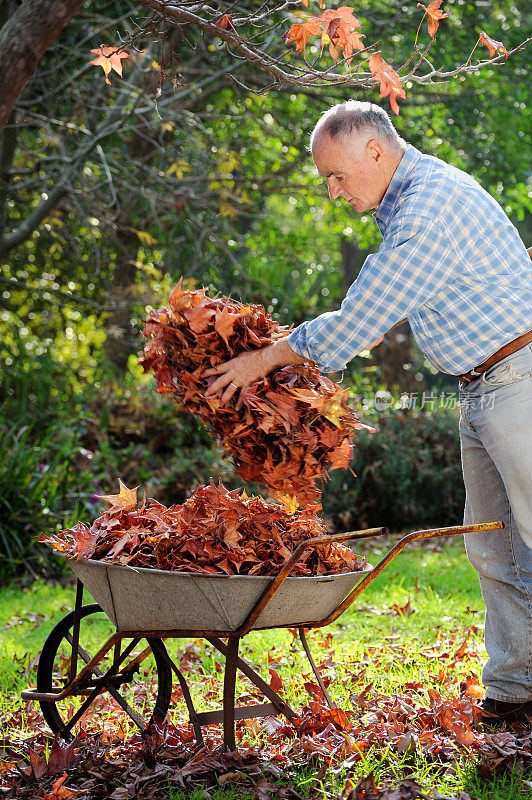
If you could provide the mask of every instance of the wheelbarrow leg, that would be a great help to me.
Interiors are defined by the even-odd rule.
[[[237,664],[240,636],[229,636],[227,644],[227,652],[225,668],[223,698],[224,730],[224,750],[235,751],[236,747],[235,734],[235,691]]]
[[[332,700],[327,691],[318,669],[313,659],[306,637],[305,630],[303,627],[299,627],[299,635],[311,667],[326,701],[330,709],[338,708],[337,706]]]
[[[83,593],[84,587],[82,582],[78,578],[76,586],[76,591],[75,614],[72,636],[72,649],[69,676],[69,684],[73,681],[77,673],[78,648],[80,627],[80,619],[83,597]]]

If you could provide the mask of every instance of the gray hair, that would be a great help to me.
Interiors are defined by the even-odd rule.
[[[350,136],[352,132],[374,134],[377,139],[387,144],[395,151],[399,152],[406,148],[406,141],[400,137],[385,110],[373,103],[354,100],[349,100],[331,107],[320,117],[311,134],[309,147],[311,152],[317,135],[327,134],[332,140],[342,136]]]

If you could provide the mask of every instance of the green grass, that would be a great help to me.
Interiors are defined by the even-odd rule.
[[[436,550],[431,542],[412,547],[399,556],[330,628],[314,630],[308,636],[316,661],[334,650],[334,665],[322,671],[331,679],[330,692],[334,700],[345,709],[352,708],[352,697],[370,683],[382,694],[399,693],[406,682],[419,681],[425,687],[443,688],[436,675],[442,664],[453,658],[448,646],[456,649],[472,625],[477,627],[469,636],[469,657],[457,662],[448,675],[450,691],[472,670],[479,676],[486,655],[482,638],[484,608],[476,576],[458,543],[446,540]],[[442,764],[420,752],[399,754],[389,749],[371,747],[356,762],[332,768],[318,779],[318,770],[293,768],[282,781],[304,797],[333,796],[344,788],[347,780],[355,781],[373,772],[376,782],[390,785],[408,776],[426,788],[457,797],[463,791],[480,800],[532,800],[531,778],[511,770],[488,781],[479,777],[473,756],[457,751],[455,763]],[[74,587],[39,583],[24,591],[13,588],[0,589],[0,628],[16,615],[23,623],[1,631],[0,656],[0,716],[23,705],[17,696],[34,678],[34,662],[51,627],[74,605]],[[263,677],[268,678],[265,652],[269,652],[283,681],[283,695],[295,709],[309,701],[300,676],[311,671],[304,654],[289,630],[272,630],[249,634],[243,641],[241,654],[257,665]],[[198,670],[186,676],[199,711],[219,707],[221,684],[219,679],[208,702],[202,696],[208,674],[215,669],[215,658],[209,645],[200,644]],[[229,800],[254,797],[252,784],[244,778],[241,784],[209,788],[212,800]],[[167,793],[170,800],[201,800],[203,790],[171,790]],[[264,744],[263,734],[252,725],[241,729],[239,735],[252,745]],[[393,615],[392,605],[404,606],[408,599],[415,612],[411,616]],[[169,651],[174,657],[190,642],[186,640],[167,641]],[[186,720],[184,704],[176,703],[171,712],[174,722]],[[237,682],[237,693],[249,692],[249,683],[243,678]],[[372,551],[367,556],[375,564],[384,553]],[[96,631],[92,647],[102,640]],[[420,703],[424,703],[424,688],[419,690]]]

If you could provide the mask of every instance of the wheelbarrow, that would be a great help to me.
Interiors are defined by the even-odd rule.
[[[235,720],[282,714],[290,721],[298,715],[239,654],[240,639],[252,630],[295,627],[318,684],[329,707],[334,707],[308,646],[305,629],[324,627],[335,621],[410,542],[427,538],[503,529],[502,521],[483,524],[414,531],[398,541],[377,565],[357,572],[313,577],[290,577],[293,567],[306,549],[334,542],[344,543],[386,535],[385,527],[311,538],[297,546],[276,577],[209,575],[127,567],[94,560],[68,561],[77,578],[75,607],[53,629],[45,642],[37,668],[37,686],[22,691],[22,699],[39,701],[45,719],[53,733],[68,740],[92,704],[100,703],[107,692],[143,733],[154,720],[164,720],[172,699],[172,672],[177,676],[198,746],[203,746],[202,727],[223,722],[224,749],[235,751]],[[222,710],[197,711],[186,678],[165,647],[165,639],[204,637],[225,659]],[[246,676],[269,702],[235,708],[235,686],[237,670]],[[87,635],[98,641],[97,619],[106,618],[117,628],[93,655],[86,646]],[[98,602],[83,606],[84,586]]]

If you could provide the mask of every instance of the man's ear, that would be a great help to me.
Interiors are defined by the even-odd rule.
[[[380,142],[376,139],[370,139],[366,146],[366,153],[369,158],[377,163],[381,162],[384,155],[384,150]]]

